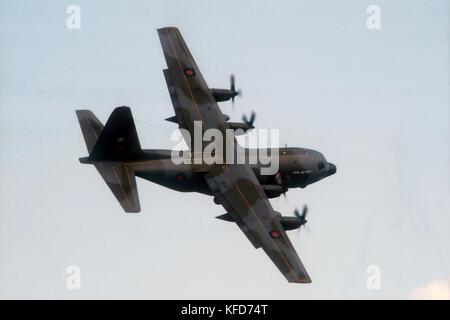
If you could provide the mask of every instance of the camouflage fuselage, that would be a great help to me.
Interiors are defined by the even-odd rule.
[[[300,187],[303,188],[328,176],[336,173],[336,167],[331,163],[327,162],[325,158],[321,153],[314,150],[301,148],[278,148],[279,169],[276,174],[268,175],[262,175],[260,169],[265,166],[255,160],[253,165],[248,152],[243,155],[245,161],[250,164],[254,172],[260,183],[266,191],[267,196],[270,198],[279,196],[290,188]],[[171,189],[183,192],[196,192],[211,195],[211,191],[206,182],[204,176],[208,174],[207,165],[203,164],[176,164],[172,159],[171,154],[172,150],[143,150],[142,160],[127,162],[127,167],[135,171],[135,175],[142,178]]]

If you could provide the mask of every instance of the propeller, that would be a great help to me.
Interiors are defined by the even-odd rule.
[[[254,128],[254,122],[256,115],[254,111],[252,111],[250,115],[250,118],[246,118],[248,117],[244,114],[242,118],[243,122],[248,125],[249,125],[250,128]]]
[[[308,211],[308,206],[306,205],[304,205],[302,211],[301,215],[299,211],[297,208],[294,210],[294,214],[299,220],[301,224],[299,228],[299,231],[302,226],[306,228],[306,224],[307,222],[306,218]]]
[[[242,92],[239,88],[236,92],[235,83],[235,77],[233,73],[231,76],[230,74],[230,89],[233,93],[233,95],[231,99],[232,101],[232,105],[234,109],[235,97],[238,96],[242,97]]]

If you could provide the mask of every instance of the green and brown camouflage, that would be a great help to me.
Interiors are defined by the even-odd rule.
[[[80,158],[80,162],[94,165],[126,213],[141,211],[136,184],[136,176],[180,192],[196,192],[212,196],[215,203],[223,206],[227,214],[217,217],[223,220],[234,221],[255,247],[263,249],[289,282],[309,283],[311,280],[289,239],[283,226],[284,219],[295,217],[283,217],[273,209],[268,199],[280,196],[292,188],[303,188],[335,173],[337,167],[327,161],[321,153],[313,150],[301,148],[282,148],[268,150],[268,154],[277,154],[279,167],[276,173],[269,175],[261,175],[261,169],[266,165],[264,161],[251,159],[253,153],[246,149],[242,151],[234,136],[227,135],[225,130],[237,127],[228,123],[229,117],[221,112],[217,102],[233,98],[236,94],[226,89],[210,89],[207,84],[177,28],[170,27],[157,30],[168,67],[163,70],[175,115],[165,120],[178,123],[178,129],[185,129],[190,136],[194,135],[195,121],[200,121],[202,133],[209,129],[217,129],[223,134],[222,163],[209,164],[204,161],[202,152],[208,143],[203,141],[200,154],[195,152],[192,138],[190,146],[192,151],[190,163],[175,164],[172,158],[172,150],[146,150],[141,148],[130,108],[123,106],[115,109],[104,126],[90,110],[77,110],[77,115],[86,144],[89,156]],[[232,159],[243,157],[242,161],[227,161],[227,153],[231,153]],[[203,160],[199,163],[192,161],[199,156]],[[226,148],[227,143],[232,142],[233,149]]]

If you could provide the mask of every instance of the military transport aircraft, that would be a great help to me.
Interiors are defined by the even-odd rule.
[[[140,212],[140,206],[135,177],[139,177],[181,192],[197,192],[213,196],[215,203],[223,206],[227,213],[217,217],[223,220],[235,222],[255,248],[262,248],[283,274],[289,282],[309,283],[311,280],[288,237],[285,231],[299,228],[306,223],[306,206],[301,214],[296,211],[294,217],[283,216],[273,209],[268,199],[282,195],[290,188],[303,187],[334,174],[337,167],[326,160],[322,154],[314,150],[299,148],[279,148],[279,171],[272,175],[260,175],[261,163],[251,164],[227,163],[207,164],[203,162],[190,164],[175,164],[171,157],[172,150],[146,150],[141,148],[130,108],[123,106],[115,109],[104,126],[90,110],[77,110],[76,112],[87,147],[90,156],[79,159],[81,163],[94,165],[122,207],[125,212]],[[230,89],[212,89],[208,87],[196,63],[178,29],[173,27],[157,29],[167,65],[163,71],[175,113],[173,117],[165,120],[177,123],[179,128],[193,134],[195,121],[199,121],[203,130],[214,128],[223,132],[228,129],[253,129],[254,114],[248,119],[244,117],[243,123],[229,122],[229,117],[221,112],[217,102],[233,99],[239,94],[234,85],[234,77]],[[233,150],[227,152],[236,153],[240,146],[236,143]],[[248,158],[249,153],[243,155]],[[233,134],[230,139],[235,139]]]

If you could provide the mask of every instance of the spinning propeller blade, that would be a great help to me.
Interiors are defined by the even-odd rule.
[[[299,211],[297,208],[294,210],[294,215],[298,218],[301,225],[300,224],[299,231],[302,226],[306,229],[306,225],[307,221],[306,218],[308,211],[308,206],[306,205],[304,205],[302,211],[301,215]],[[309,228],[308,229],[309,231]]]
[[[233,95],[231,99],[232,101],[232,105],[234,109],[235,97],[238,96],[242,97],[242,91],[240,89],[236,90],[235,83],[235,78],[234,74],[231,74],[230,77],[230,90],[232,91]]]
[[[243,122],[250,126],[252,128],[254,128],[254,121],[256,117],[256,115],[254,111],[252,111],[249,120],[245,114],[244,114],[242,118]]]

